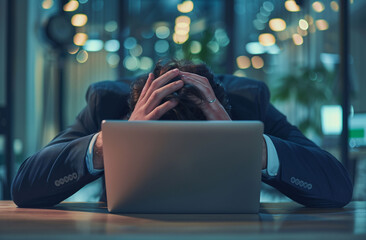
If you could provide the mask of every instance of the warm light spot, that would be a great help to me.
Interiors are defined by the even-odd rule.
[[[88,17],[84,14],[76,14],[72,17],[71,21],[72,25],[78,27],[84,26],[87,22],[88,21]]]
[[[240,56],[236,58],[237,66],[241,69],[246,69],[250,67],[251,65],[250,59],[246,56]]]
[[[88,38],[88,35],[84,33],[78,33],[74,35],[73,40],[74,44],[78,46],[83,46],[86,42]]]
[[[259,39],[260,44],[262,44],[264,46],[270,46],[275,44],[276,40],[273,34],[267,33],[262,33],[264,34],[260,34],[258,39]]]
[[[178,26],[178,23],[185,23],[189,25],[191,23],[191,19],[187,16],[178,16],[175,21],[175,22]]]
[[[339,10],[339,6],[337,2],[336,1],[332,1],[330,4],[331,7],[333,11],[338,12]]]
[[[304,19],[300,19],[299,22],[299,27],[303,30],[307,30],[309,26],[308,22]]]
[[[328,23],[327,21],[323,19],[318,19],[320,20],[316,20],[315,25],[316,23],[316,28],[317,26],[318,30],[323,31],[328,29],[329,27]]]
[[[286,29],[286,23],[283,19],[279,18],[274,18],[269,21],[269,25],[272,30],[275,31],[282,31]]]
[[[63,6],[63,10],[67,12],[71,12],[77,10],[79,6],[79,2],[75,0],[71,0]]]
[[[183,13],[188,13],[192,11],[194,7],[194,5],[192,1],[188,0],[189,1],[185,1],[182,3],[177,5],[178,12],[179,11]]]
[[[189,24],[185,22],[178,22],[177,24],[176,22],[176,27],[181,28],[189,28]]]
[[[189,36],[189,34],[184,35],[180,35],[176,33],[174,33],[173,36],[173,41],[178,44],[182,44],[188,40]]]
[[[300,11],[300,8],[294,0],[287,0],[285,3],[285,7],[288,11],[292,12],[296,12]]]
[[[54,4],[53,0],[44,0],[42,3],[42,8],[45,9],[50,9],[53,5]]]
[[[76,60],[80,63],[85,63],[88,59],[88,55],[87,51],[83,50],[81,50],[76,56]]]
[[[324,4],[319,1],[315,1],[312,5],[312,6],[314,10],[314,11],[319,12],[320,12],[324,11],[325,7],[324,8]]]
[[[264,66],[264,62],[262,58],[259,56],[253,56],[251,59],[252,64],[253,68],[258,69],[262,68]]]
[[[71,54],[75,54],[79,51],[79,47],[75,46],[72,46],[68,48],[68,53]]]
[[[293,34],[292,39],[293,37],[293,41],[295,45],[302,45],[303,43],[303,37],[299,34]]]
[[[353,4],[354,2],[354,0],[350,0],[350,3]]]
[[[190,30],[190,26],[188,25],[187,25],[184,27],[176,25],[175,28],[175,33],[179,35],[186,35],[188,34]]]

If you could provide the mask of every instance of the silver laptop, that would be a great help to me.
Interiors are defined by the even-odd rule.
[[[121,121],[102,121],[105,175],[108,211],[112,212],[133,213],[258,213],[259,206],[263,123],[256,121],[139,121],[135,122]]]

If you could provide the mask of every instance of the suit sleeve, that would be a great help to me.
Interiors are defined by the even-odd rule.
[[[102,83],[91,85],[86,93],[87,105],[77,117],[75,123],[57,136],[46,146],[38,152],[26,159],[20,167],[14,179],[12,186],[12,197],[14,202],[20,207],[45,207],[57,204],[70,196],[84,186],[100,177],[101,175],[95,176],[89,173],[85,160],[90,141],[94,134],[100,130],[100,122],[104,119],[115,119],[120,117],[128,110],[128,106],[120,104],[127,104],[122,95],[118,93],[118,88],[109,83]]]
[[[289,123],[284,115],[269,103],[269,93],[267,87],[264,86],[258,100],[261,104],[260,106],[263,113],[264,131],[271,139],[276,149],[279,158],[280,166],[277,176],[262,176],[262,180],[266,183],[274,187],[287,196],[297,202],[309,207],[342,207],[351,201],[353,188],[349,175],[346,170],[340,162],[333,156],[308,139],[294,126]]]

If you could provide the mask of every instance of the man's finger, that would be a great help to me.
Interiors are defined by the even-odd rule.
[[[151,73],[149,73],[148,78],[142,90],[140,95],[139,100],[144,98],[145,95],[151,84],[154,79],[154,75]]]
[[[209,83],[208,79],[206,77],[196,74],[188,72],[184,72],[182,71],[179,73],[183,76],[187,76],[198,80],[204,83]]]
[[[173,99],[172,99],[165,102],[154,109],[148,116],[149,119],[152,120],[157,120],[159,119],[166,113],[170,110],[177,106],[178,102],[177,100]]]
[[[179,75],[179,69],[174,69],[167,72],[154,80],[149,87],[149,88],[146,93],[147,98],[148,97],[157,89],[158,89],[163,86],[167,83],[174,78]]]
[[[201,92],[206,99],[207,100],[215,98],[215,95],[210,84],[208,82],[207,84],[203,83],[202,82],[197,80],[196,78],[192,78],[188,76],[182,76],[182,79],[184,83],[193,85],[194,86],[198,88],[200,92]]]
[[[160,103],[165,97],[174,92],[178,90],[184,86],[184,84],[182,80],[178,80],[168,84],[154,91],[149,98],[146,103],[147,109],[148,112],[152,112]]]

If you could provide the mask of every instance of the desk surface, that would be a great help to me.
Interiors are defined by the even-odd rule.
[[[352,239],[366,239],[366,202],[353,202],[341,209],[322,209],[306,208],[294,203],[261,203],[260,214],[154,214],[150,215],[144,214],[128,215],[108,213],[105,204],[99,203],[76,203],[64,202],[52,208],[44,209],[35,209],[17,208],[12,201],[0,201],[0,239],[57,239],[86,239],[90,240],[102,238],[107,239],[121,239],[121,235],[126,239],[241,239],[245,237],[249,239],[297,239],[316,239],[327,238],[323,240]]]

